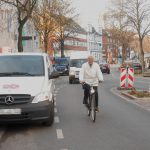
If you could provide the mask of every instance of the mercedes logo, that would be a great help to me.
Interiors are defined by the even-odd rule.
[[[5,103],[8,105],[10,105],[14,103],[14,98],[11,96],[7,96],[5,99]]]

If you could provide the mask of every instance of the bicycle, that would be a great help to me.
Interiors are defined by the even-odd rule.
[[[87,101],[88,105],[87,103],[88,115],[88,117],[89,115],[91,119],[94,123],[96,119],[96,106],[95,95],[95,91],[92,85],[90,85],[90,88],[89,97]]]

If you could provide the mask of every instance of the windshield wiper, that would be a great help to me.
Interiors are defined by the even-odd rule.
[[[21,75],[26,76],[36,76],[34,75],[29,73],[23,72],[8,72],[4,73],[0,73],[0,76],[13,76],[17,75],[17,76],[19,75],[23,76]]]

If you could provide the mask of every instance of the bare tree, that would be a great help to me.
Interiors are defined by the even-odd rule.
[[[58,5],[56,0],[41,0],[40,5],[37,6],[33,13],[33,20],[35,28],[40,34],[42,39],[44,43],[44,49],[47,54],[48,48],[49,40],[53,38],[54,36],[55,38],[55,34],[57,27],[57,26],[54,16],[54,14],[57,9]]]
[[[57,10],[55,18],[57,23],[58,29],[56,34],[57,38],[58,41],[60,46],[61,52],[61,57],[62,57],[66,56],[64,54],[64,43],[65,39],[69,37],[74,36],[78,33],[77,32],[79,26],[75,23],[74,19],[79,15],[74,15],[75,11],[75,10],[76,9],[72,8],[71,3],[70,1],[65,0],[63,1],[59,1],[59,6]]]
[[[131,1],[126,0],[126,3],[124,5],[126,9],[126,14],[128,18],[130,25],[133,29],[135,32],[136,30],[139,39],[140,49],[140,59],[142,66],[142,72],[143,72],[145,67],[144,62],[144,53],[143,42],[145,37],[149,32],[150,34],[150,4],[149,0],[129,0]]]
[[[134,33],[129,30],[128,25],[128,21],[126,15],[124,4],[124,0],[112,0],[112,8],[108,10],[108,12],[104,14],[104,19],[105,27],[110,33],[115,40],[119,41],[118,46],[121,46],[122,48],[122,61],[123,63],[127,56],[127,48],[129,47],[130,43],[133,39]]]
[[[22,31],[25,24],[31,16],[32,14],[33,8],[35,7],[37,0],[0,0],[1,4],[3,1],[3,3],[16,8],[17,19],[18,23],[18,52],[23,52],[22,37]]]

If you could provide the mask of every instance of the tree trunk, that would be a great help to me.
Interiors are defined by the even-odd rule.
[[[142,67],[142,74],[144,72],[145,66],[144,59],[144,55],[143,44],[143,40],[141,39],[139,39],[140,45],[140,60]]]
[[[64,52],[64,40],[62,40],[61,43],[61,56],[62,58],[65,57]]]
[[[123,43],[122,48],[122,62],[123,64],[126,58],[125,53],[126,49]]]
[[[23,46],[22,41],[22,37],[23,25],[21,23],[18,28],[18,52],[23,52]]]

